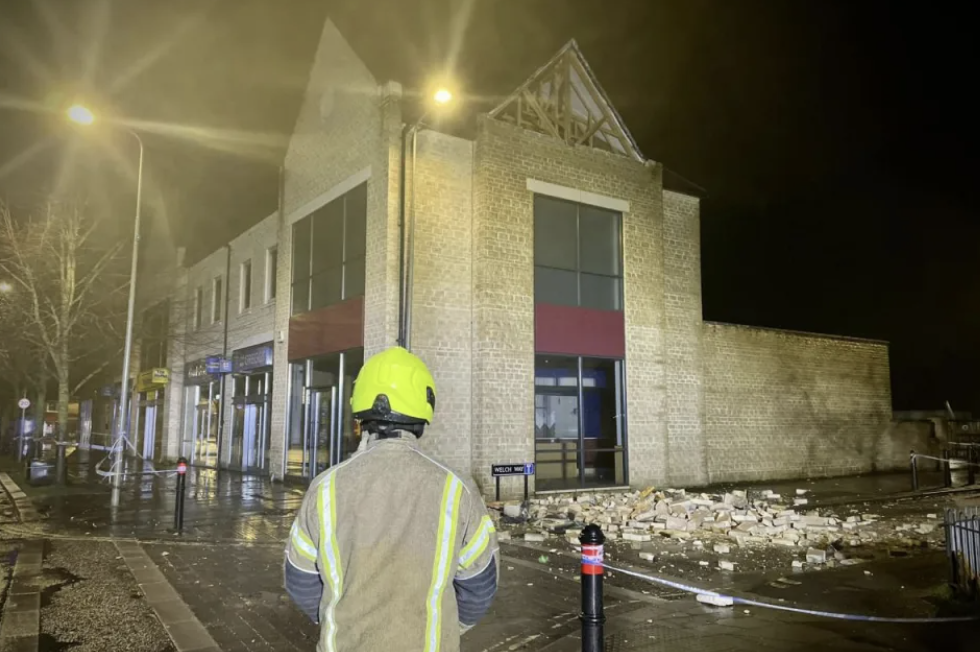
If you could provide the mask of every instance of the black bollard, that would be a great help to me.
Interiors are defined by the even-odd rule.
[[[580,619],[582,623],[582,652],[602,652],[604,648],[604,637],[603,630],[605,619],[603,601],[603,569],[605,536],[598,525],[592,524],[585,527],[578,538],[581,543],[582,564],[581,570],[582,612]]]
[[[917,468],[917,459],[914,450],[910,450],[910,459],[911,481],[912,491],[918,491],[919,487]]]
[[[943,468],[944,488],[950,488],[953,486],[952,481],[951,456],[949,449],[947,449],[942,452],[943,463]]]
[[[174,529],[178,534],[182,533],[183,526],[184,506],[184,502],[186,487],[186,482],[187,460],[181,456],[177,463],[177,482],[175,504],[174,525]]]

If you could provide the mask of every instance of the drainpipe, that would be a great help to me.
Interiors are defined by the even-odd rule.
[[[232,248],[230,242],[224,245],[226,252],[226,273],[224,279],[224,304],[223,327],[223,341],[221,359],[225,360],[227,356],[229,326],[230,318],[229,310],[230,300],[230,277]],[[221,376],[218,431],[218,451],[217,468],[221,469],[221,459],[225,433],[225,408],[227,399],[226,392],[226,379],[228,374],[222,372]]]
[[[405,226],[406,210],[406,138],[410,126],[406,124],[402,126],[400,138],[400,174],[399,197],[399,220],[398,224],[399,242],[399,276],[398,331],[396,343],[400,346],[406,346],[406,273],[405,267],[406,249],[406,230]]]
[[[415,213],[416,166],[417,156],[417,136],[420,123],[416,123],[412,130],[412,149],[411,154],[412,176],[412,183],[408,215],[408,241],[406,291],[404,346],[407,350],[411,350],[412,301],[414,282],[414,259]]]
[[[285,364],[287,369],[285,387],[281,390],[285,392],[286,415],[282,432],[283,446],[283,453],[280,468],[279,478],[285,478],[286,462],[288,447],[288,433],[290,421],[292,382],[288,366],[288,349],[278,359],[274,356],[273,365],[274,363],[273,375],[275,371],[275,366],[279,364]],[[277,226],[277,257],[283,254],[279,245],[281,239],[280,235],[285,228],[284,199],[285,185],[285,165],[280,165],[278,171],[278,203],[277,207],[279,224]],[[273,348],[280,341],[278,332],[273,332]],[[275,482],[276,476],[270,460],[270,481]],[[277,291],[275,301],[277,310],[279,301],[283,300]],[[291,301],[291,292],[285,295],[287,301]],[[273,436],[270,418],[269,437]],[[273,279],[272,283],[277,283],[277,279]],[[282,257],[277,259],[282,262]],[[270,400],[270,410],[272,409]]]

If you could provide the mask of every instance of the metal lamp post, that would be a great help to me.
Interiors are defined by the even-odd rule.
[[[123,359],[119,413],[116,423],[116,430],[113,445],[113,465],[112,484],[114,489],[112,497],[113,504],[118,504],[122,475],[122,470],[125,446],[123,440],[128,431],[129,423],[129,379],[135,306],[141,215],[141,203],[144,155],[144,144],[138,133],[129,129],[124,130],[135,138],[139,146],[136,205],[135,210],[132,256]],[[74,105],[67,110],[69,119],[79,124],[90,125],[95,121],[95,115],[83,105]]]

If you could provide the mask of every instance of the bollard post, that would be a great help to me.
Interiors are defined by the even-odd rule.
[[[949,449],[945,449],[942,453],[943,463],[943,467],[944,488],[950,488],[953,486],[952,482],[951,455]]]
[[[604,636],[603,632],[605,619],[603,601],[603,569],[605,537],[599,525],[591,524],[583,529],[579,537],[582,558],[581,573],[582,611],[580,618],[582,625],[582,652],[604,652]]]
[[[910,450],[910,461],[911,481],[912,491],[918,491],[919,487],[917,469],[917,459],[914,450]]]
[[[184,505],[184,500],[186,488],[186,482],[187,460],[181,456],[177,463],[177,482],[175,504],[174,529],[178,534],[182,532],[183,527]]]

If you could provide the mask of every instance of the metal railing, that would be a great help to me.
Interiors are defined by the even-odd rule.
[[[945,513],[946,548],[950,566],[950,584],[957,592],[972,599],[980,598],[980,505],[970,507],[948,508]]]

